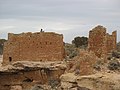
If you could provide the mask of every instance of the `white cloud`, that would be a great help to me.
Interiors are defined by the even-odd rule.
[[[7,31],[12,28],[12,29],[16,27],[14,26],[0,26],[0,31],[6,31],[7,29]]]
[[[41,27],[42,28],[46,31],[54,31],[59,33],[63,33],[65,38],[65,41],[70,42],[73,37],[80,35],[85,35],[87,36],[90,29],[99,24],[103,25],[103,26],[107,27],[109,32],[113,31],[113,29],[117,29],[118,31],[118,35],[120,34],[120,29],[119,31],[120,25],[119,27],[120,23],[120,8],[120,0],[0,0],[0,31],[2,34],[3,32],[2,37],[4,37],[8,34],[5,33],[9,32],[18,33],[32,31],[30,32],[40,31]],[[118,41],[119,39],[120,41],[120,36],[118,36]]]

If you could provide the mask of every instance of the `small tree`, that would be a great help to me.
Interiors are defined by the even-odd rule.
[[[6,42],[6,40],[4,39],[0,39],[0,55],[4,53],[3,52],[4,42]]]
[[[113,70],[120,70],[120,63],[117,59],[115,60],[111,60],[108,64],[108,69]]]
[[[79,37],[75,37],[73,41],[72,40],[73,45],[74,43],[76,47],[83,47],[81,46],[87,47],[88,45],[88,38],[86,37],[81,37],[77,36]]]

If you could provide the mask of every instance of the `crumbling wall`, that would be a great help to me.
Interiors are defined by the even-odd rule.
[[[74,58],[66,64],[68,65],[66,72],[73,73],[74,72],[77,76],[77,74],[80,75],[87,75],[94,74],[94,70],[93,66],[96,64],[99,59],[94,53],[90,51],[90,52],[86,50],[80,50],[80,52],[78,56]]]
[[[117,31],[113,31],[112,33],[113,41],[110,42],[113,42],[113,49],[115,49],[116,51],[117,45]]]
[[[63,60],[64,56],[64,49],[63,40],[63,36],[62,34],[58,34],[50,32],[42,32],[32,33],[28,32],[30,33],[15,34],[9,33],[8,36],[8,41],[5,43],[3,55],[3,64],[7,64],[17,61],[50,61]]]
[[[81,51],[80,56],[82,58],[79,58],[80,68],[80,75],[87,75],[94,74],[94,68],[93,67],[99,59],[97,57],[93,52],[83,51]]]
[[[107,49],[103,47],[105,47],[105,38],[106,32],[106,28],[105,28],[101,26],[98,26],[96,27],[92,30],[89,32],[89,50],[94,51],[95,54],[99,57],[101,57],[102,53],[103,55],[104,50],[102,49]]]
[[[104,28],[104,27],[99,25],[99,26],[96,27],[89,32],[89,39],[88,46],[89,50],[94,52],[96,55],[97,56],[100,58],[106,56],[107,54],[108,53],[109,53],[116,49],[116,34],[117,32],[116,31],[112,32],[112,35],[110,35],[107,33],[106,32],[106,28]]]

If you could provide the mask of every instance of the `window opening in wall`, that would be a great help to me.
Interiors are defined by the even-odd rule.
[[[13,61],[12,60],[12,57],[9,57],[9,62]]]

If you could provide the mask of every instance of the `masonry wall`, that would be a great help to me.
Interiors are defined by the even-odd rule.
[[[95,54],[99,57],[101,57],[104,52],[105,54],[104,49],[106,50],[105,45],[105,38],[106,32],[106,28],[102,27],[103,26],[99,26],[97,27],[96,27],[92,30],[89,32],[89,41],[88,45],[89,43],[88,47],[89,45],[89,50],[94,51]]]
[[[113,49],[116,49],[117,47],[117,31],[113,31],[112,33],[113,39]]]
[[[93,51],[96,55],[96,56],[101,57],[105,57],[103,56],[107,55],[107,53],[109,53],[116,49],[116,34],[117,32],[116,31],[112,32],[112,35],[110,35],[107,33],[106,32],[106,28],[104,28],[104,27],[99,25],[99,26],[96,27],[89,32],[89,43],[88,44],[89,48],[88,46],[89,50]]]
[[[8,36],[8,40],[5,44],[4,46],[3,59],[3,64],[7,64],[17,61],[50,61],[63,60],[64,56],[64,50],[63,39],[63,35],[54,33],[46,32],[39,32],[35,33],[29,33],[15,34],[9,33]]]

